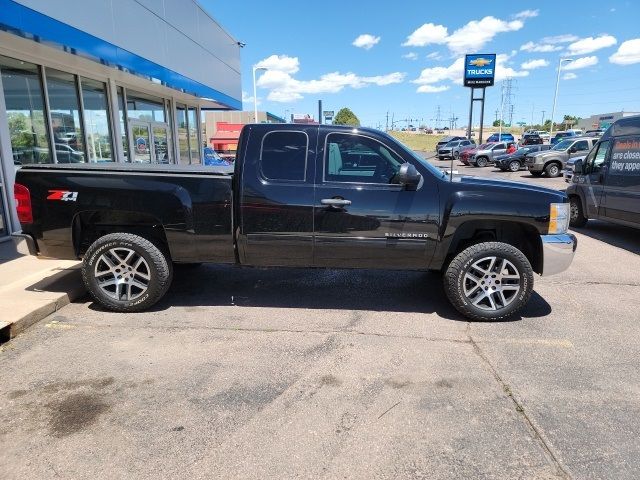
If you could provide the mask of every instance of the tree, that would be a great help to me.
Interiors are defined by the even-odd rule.
[[[360,122],[358,118],[350,109],[345,107],[339,110],[334,118],[333,123],[335,125],[345,125],[356,126],[356,127],[360,126]]]
[[[493,127],[499,127],[501,123],[501,120],[495,120],[493,123]],[[505,124],[503,120],[502,122],[502,126],[505,126]]]

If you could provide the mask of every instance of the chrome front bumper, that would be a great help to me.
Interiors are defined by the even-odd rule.
[[[547,276],[556,274],[568,269],[572,262],[577,245],[577,238],[571,234],[561,234],[557,235],[540,235],[542,245],[543,261],[542,276]]]
[[[37,249],[35,241],[30,235],[19,233],[13,233],[11,236],[16,247],[17,252],[23,255],[37,255]]]

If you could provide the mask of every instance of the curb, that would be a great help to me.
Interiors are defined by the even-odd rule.
[[[82,281],[79,267],[60,271],[51,277],[49,284],[54,284],[59,293],[53,296],[49,293],[47,300],[34,301],[34,309],[26,313],[21,314],[16,319],[10,318],[8,321],[0,322],[0,344],[8,341],[31,326],[59,310],[70,303],[80,298],[86,294],[86,290]]]

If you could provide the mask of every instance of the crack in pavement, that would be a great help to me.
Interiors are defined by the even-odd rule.
[[[494,378],[515,406],[516,411],[520,414],[529,428],[532,432],[534,437],[542,447],[547,457],[555,468],[559,477],[565,479],[572,479],[565,466],[563,466],[559,458],[545,438],[540,428],[537,427],[525,411],[521,402],[517,399],[508,383],[504,381],[496,369],[471,335],[471,324],[469,321],[466,332],[468,338],[468,342],[472,345],[474,351],[482,361],[489,369]]]

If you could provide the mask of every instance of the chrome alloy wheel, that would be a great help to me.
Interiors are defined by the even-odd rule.
[[[480,309],[494,311],[504,308],[513,302],[520,290],[520,274],[514,264],[504,258],[489,256],[476,261],[468,269],[464,276],[463,285],[464,295],[472,304]]]
[[[570,206],[570,220],[572,221],[576,221],[579,215],[579,208],[577,202],[573,201],[571,201]]]
[[[96,262],[94,273],[97,284],[105,294],[114,299],[122,301],[134,300],[144,294],[148,290],[150,279],[150,269],[145,259],[132,249],[116,247],[109,250],[102,254]]]

